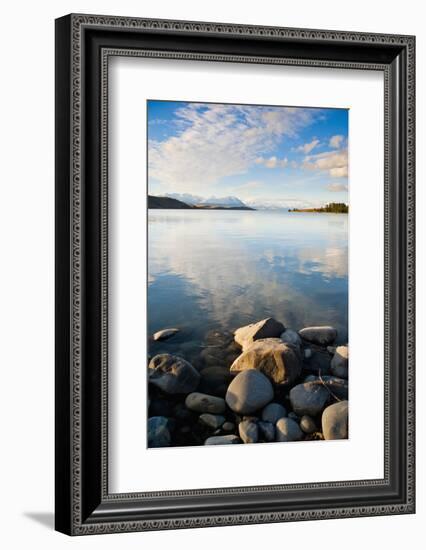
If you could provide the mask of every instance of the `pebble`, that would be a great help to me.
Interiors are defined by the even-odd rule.
[[[243,420],[239,425],[239,433],[241,440],[245,443],[257,443],[259,438],[259,432],[258,427],[256,423],[250,420]]]
[[[281,442],[298,441],[303,438],[303,433],[300,429],[298,424],[290,418],[280,418],[276,424],[276,441]]]
[[[263,421],[272,423],[273,425],[281,418],[287,416],[287,412],[285,408],[281,404],[277,403],[269,403],[262,411],[262,419]]]

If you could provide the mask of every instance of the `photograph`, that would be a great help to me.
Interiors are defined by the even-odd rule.
[[[211,103],[192,101],[147,99],[147,107],[147,359],[147,446],[153,448],[257,443],[323,441],[349,438],[349,283],[348,276],[350,192],[348,153],[349,108]]]

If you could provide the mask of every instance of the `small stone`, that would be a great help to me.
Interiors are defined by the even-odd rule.
[[[229,432],[234,430],[235,429],[235,425],[231,422],[226,422],[222,425],[222,429],[225,431]]]
[[[280,418],[276,424],[276,441],[281,442],[298,441],[303,438],[303,433],[300,429],[298,424],[290,418]]]
[[[262,419],[263,421],[272,423],[273,425],[281,418],[287,416],[287,412],[285,408],[281,404],[277,403],[269,403],[262,411]]]
[[[293,411],[300,416],[306,415],[315,416],[322,411],[330,395],[326,387],[324,387],[320,382],[308,382],[297,385],[290,391],[289,396]]]
[[[176,334],[180,330],[176,328],[167,328],[169,329],[164,329],[156,332],[155,334],[154,332],[153,338],[155,341],[164,340],[169,338]]]
[[[310,416],[306,415],[305,415],[301,418],[300,422],[299,427],[300,425],[301,430],[307,434],[311,434],[317,431],[317,429],[316,425],[314,421]]]
[[[221,427],[225,421],[225,419],[223,416],[210,414],[211,413],[202,413],[199,418],[199,422],[212,429],[217,429]]]
[[[327,407],[322,414],[322,429],[325,440],[348,439],[348,401],[341,401]]]
[[[248,420],[243,420],[239,425],[239,433],[241,440],[245,443],[258,443],[258,427],[256,423],[252,421]]]
[[[241,443],[241,441],[238,436],[231,434],[229,435],[215,436],[207,438],[204,443],[204,445],[214,445],[233,444],[237,444]]]
[[[332,344],[335,340],[337,336],[337,331],[334,327],[328,326],[315,326],[303,328],[299,331],[299,335],[303,340],[322,346],[326,346]]]
[[[256,370],[250,369],[240,372],[234,379],[229,386],[225,398],[228,405],[232,410],[238,414],[250,414],[262,408],[273,399],[274,393],[272,385],[268,378],[263,374]]]
[[[149,383],[153,384],[166,393],[171,394],[187,393],[195,390],[199,384],[200,376],[197,370],[187,361],[180,357],[169,354],[160,354],[153,357],[150,362],[148,371],[149,375]]]
[[[285,343],[286,343],[299,346],[303,343],[298,333],[295,331],[287,328],[280,336],[280,339]]]
[[[331,373],[335,376],[341,378],[348,378],[348,366],[349,350],[348,346],[338,346],[333,357],[331,361]]]
[[[289,384],[295,381],[300,374],[302,365],[298,348],[291,344],[286,344],[279,338],[268,338],[255,341],[251,346],[245,346],[243,353],[236,358],[230,369],[231,373],[252,369],[258,370],[267,376],[270,380],[276,384]]]
[[[285,328],[281,323],[272,318],[267,318],[260,321],[237,329],[234,334],[235,341],[244,349],[255,341],[260,339],[269,338],[277,338],[284,332]]]
[[[188,395],[185,400],[185,404],[187,408],[193,411],[204,413],[221,414],[225,412],[226,408],[225,402],[222,398],[201,393],[197,392],[193,392]]]
[[[148,418],[148,447],[151,448],[165,447],[170,446],[171,438],[168,426],[169,424],[167,417],[157,416]]]
[[[263,421],[259,421],[258,426],[260,434],[261,439],[262,439],[266,442],[271,442],[275,440],[275,427],[273,423]]]

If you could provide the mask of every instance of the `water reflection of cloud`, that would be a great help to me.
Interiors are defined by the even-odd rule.
[[[255,212],[173,212],[166,215],[150,214],[149,237],[149,277],[156,282],[150,286],[150,292],[161,293],[162,279],[169,287],[167,292],[169,317],[173,311],[183,307],[181,302],[191,296],[193,307],[196,302],[193,315],[185,308],[187,315],[204,326],[209,324],[229,329],[268,315],[273,315],[295,328],[312,323],[334,323],[345,332],[347,320],[347,277],[348,269],[347,222],[343,218],[337,227],[330,224],[326,216],[307,217],[300,223],[302,216],[293,217],[287,213]],[[173,293],[174,277],[180,280]]]

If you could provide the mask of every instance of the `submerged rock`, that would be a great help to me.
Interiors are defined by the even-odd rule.
[[[243,420],[239,425],[239,433],[241,440],[245,443],[257,443],[259,438],[259,432],[258,428],[257,423],[250,420]]]
[[[200,376],[197,370],[187,361],[180,357],[169,354],[160,354],[153,357],[150,362],[148,371],[149,375],[149,382],[159,388],[166,393],[172,394],[187,393],[195,390],[199,384]]]
[[[272,318],[267,318],[260,321],[237,329],[234,334],[234,339],[244,350],[255,341],[261,339],[279,337],[284,332],[285,328],[283,324]]]
[[[228,388],[225,399],[229,407],[238,414],[249,414],[262,408],[273,399],[274,393],[272,385],[268,378],[263,374],[257,370],[249,369],[238,374],[231,383]]]
[[[170,446],[171,438],[170,433],[168,427],[168,418],[161,416],[155,416],[148,419],[148,447],[153,448]]]
[[[303,438],[303,433],[300,429],[298,424],[290,418],[280,418],[276,424],[276,441],[281,442],[298,441]]]
[[[214,366],[203,369],[200,373],[201,378],[198,390],[204,393],[216,395],[221,397],[225,396],[227,388],[233,377],[228,368],[219,366]]]
[[[325,409],[322,416],[322,429],[325,440],[344,439],[348,439],[348,401],[342,401],[329,406]]]
[[[348,346],[338,346],[335,351],[334,355],[331,361],[331,373],[335,376],[341,378],[348,378],[348,366],[349,350]]]
[[[206,445],[214,445],[233,444],[237,444],[241,443],[241,441],[239,437],[233,434],[228,435],[214,436],[213,436],[206,439],[204,443]]]
[[[156,332],[155,334],[154,332],[153,338],[155,341],[164,340],[169,338],[176,334],[180,330],[176,328],[167,328],[169,329],[164,329]]]
[[[279,419],[287,416],[287,412],[285,408],[281,404],[277,403],[269,403],[262,411],[262,419],[263,421],[272,423],[274,425]]]
[[[300,356],[296,347],[290,344],[285,344],[280,338],[265,338],[257,341],[245,348],[242,354],[235,360],[230,369],[231,372],[239,372],[250,369],[254,369],[260,371],[276,384],[288,384],[294,382],[301,372],[301,363]]]
[[[331,345],[335,340],[337,336],[337,331],[334,327],[328,326],[314,326],[312,327],[307,327],[300,330],[299,334],[302,339],[317,345],[326,346]]]
[[[225,400],[219,397],[201,393],[195,392],[188,395],[185,400],[185,404],[187,408],[193,411],[204,413],[221,414],[225,412],[226,407]]]
[[[306,415],[315,416],[321,412],[325,405],[330,395],[327,389],[320,382],[306,382],[293,387],[289,394],[291,404],[294,412],[300,416]]]

